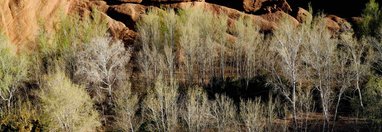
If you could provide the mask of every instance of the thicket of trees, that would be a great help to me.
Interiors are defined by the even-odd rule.
[[[334,34],[327,29],[324,16],[316,16],[312,22],[295,25],[286,19],[280,21],[276,30],[267,34],[262,33],[251,17],[244,15],[235,20],[232,26],[228,26],[228,15],[218,14],[196,7],[175,11],[171,9],[150,9],[137,24],[138,37],[136,41],[138,47],[130,47],[111,37],[107,33],[106,23],[99,14],[95,13],[90,18],[63,17],[54,33],[42,30],[37,40],[38,48],[33,52],[14,52],[8,40],[4,37],[0,37],[0,130],[27,131],[45,130],[50,131],[204,131],[289,131],[293,130],[307,131],[314,121],[323,123],[323,131],[336,130],[336,122],[343,115],[369,119],[374,123],[381,123],[382,115],[380,110],[382,106],[381,91],[382,29],[380,7],[372,0],[366,8],[364,14],[366,19],[360,26],[360,32],[346,32],[339,34]],[[234,97],[228,92],[216,93],[206,88],[218,83],[223,83],[219,89],[223,91],[232,87],[225,82],[240,80],[231,85],[238,85],[237,91],[247,91],[255,88],[251,83],[263,83],[270,89],[266,96]],[[322,119],[311,120],[314,112],[322,113]],[[344,108],[354,112],[343,113]],[[258,77],[265,82],[259,82]]]

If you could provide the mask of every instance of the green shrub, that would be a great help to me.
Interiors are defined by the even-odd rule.
[[[0,104],[1,104],[5,103],[3,101],[7,102],[7,106],[10,107],[12,98],[15,96],[15,92],[17,92],[18,86],[19,88],[22,84],[22,80],[23,81],[27,79],[28,67],[28,62],[27,57],[21,54],[19,55],[15,53],[14,49],[12,49],[11,44],[4,38],[0,36],[0,101],[1,99]],[[0,107],[0,111],[2,109],[1,105]]]
[[[33,105],[30,101],[24,100],[21,100],[17,101],[16,106],[13,107],[7,111],[3,111],[4,115],[0,116],[0,131],[30,131],[35,130],[37,131],[41,129],[41,124],[39,124],[39,119],[37,107]]]
[[[82,46],[81,44],[90,42],[92,38],[103,36],[106,34],[108,28],[105,19],[101,17],[101,13],[95,10],[91,15],[80,18],[80,16],[72,15],[61,16],[61,18],[54,30],[55,31],[50,31],[42,30],[39,35],[38,40],[38,49],[34,59],[36,64],[35,72],[47,73],[55,70],[56,66],[55,64],[60,64],[61,68],[71,77],[74,72],[75,66],[75,62],[74,58],[76,50],[80,49]]]
[[[374,36],[378,35],[379,28],[381,27],[382,23],[381,24],[382,16],[382,12],[380,8],[378,3],[374,0],[370,0],[366,5],[364,10],[363,11],[362,16],[363,20],[360,25],[360,30],[361,34],[367,36],[369,35]]]
[[[372,76],[367,83],[365,89],[364,87],[362,95],[364,99],[364,108],[362,113],[369,119],[373,119],[372,120],[377,122],[382,123],[382,110],[381,112],[382,106],[382,77]],[[358,99],[354,99],[353,104],[354,104],[353,108],[359,108],[358,101]]]
[[[41,120],[45,126],[48,131],[94,131],[96,127],[101,125],[98,119],[98,115],[97,111],[93,107],[93,103],[86,91],[82,86],[75,85],[68,79],[64,73],[59,71],[57,73],[50,75],[45,78],[46,83],[42,89],[38,94],[41,100],[42,116]]]

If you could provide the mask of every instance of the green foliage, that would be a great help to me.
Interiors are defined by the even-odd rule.
[[[382,23],[381,24],[382,18],[382,12],[380,8],[378,3],[374,0],[370,0],[366,5],[364,10],[363,11],[362,16],[363,20],[361,24],[360,25],[361,34],[365,36],[372,35],[370,36],[374,36],[378,35],[378,31],[380,30]]]
[[[372,76],[367,83],[365,88],[363,90],[364,106],[363,113],[367,118],[377,122],[382,123],[382,110],[381,112],[382,106],[382,77]],[[358,103],[358,99],[355,99],[354,103],[353,103],[356,108],[359,107]]]
[[[35,61],[41,66],[39,70],[45,72],[54,71],[55,64],[60,64],[61,68],[67,70],[68,75],[71,75],[68,73],[73,73],[74,66],[74,59],[75,51],[81,48],[81,44],[89,42],[92,38],[97,37],[104,36],[107,31],[107,24],[104,18],[101,17],[101,13],[95,10],[90,16],[80,18],[80,16],[73,15],[61,16],[61,20],[58,22],[57,26],[54,31],[50,31],[42,30],[39,35],[38,40],[38,51],[36,55]]]
[[[28,61],[26,57],[27,56],[21,55],[23,54],[17,55],[13,50],[15,50],[11,48],[11,44],[8,43],[6,39],[0,36],[0,100],[3,101],[8,101],[8,107],[10,104],[10,102],[14,94],[17,90],[20,85],[21,87],[22,81],[23,81],[27,79],[28,66]]]
[[[38,113],[39,115],[38,111],[34,105],[29,101],[24,100],[20,100],[15,104],[18,104],[7,111],[3,111],[5,115],[4,116],[0,116],[0,131],[10,131],[8,130],[17,131],[33,131],[31,130],[39,131],[40,128],[41,130],[41,124],[38,123],[39,118]]]
[[[41,120],[46,127],[50,131],[94,131],[96,127],[101,125],[98,119],[98,115],[97,111],[93,108],[93,104],[91,99],[84,87],[73,84],[66,76],[63,72],[58,71],[57,73],[47,76],[45,79],[46,82],[42,90],[38,94],[41,100],[42,116]]]

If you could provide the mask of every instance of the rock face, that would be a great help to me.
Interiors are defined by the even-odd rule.
[[[288,14],[282,11],[277,11],[277,12],[265,14],[260,16],[266,20],[273,22],[276,22],[277,23],[284,20],[287,21],[288,21],[295,25],[297,25],[300,23],[297,20]]]
[[[126,3],[127,4],[115,5],[111,6],[107,11],[106,13],[112,18],[123,23],[128,27],[131,29],[134,29],[134,26],[135,24],[138,20],[141,14],[143,14],[145,11],[145,6],[144,6],[140,4],[136,4]]]
[[[205,1],[203,0],[146,0],[144,1],[151,2],[186,2],[199,1],[197,2]]]
[[[141,3],[143,1],[141,0],[117,0],[118,2],[129,3]]]
[[[259,10],[260,10],[261,6],[262,8],[262,3],[267,0],[243,0],[243,7],[246,12],[253,12]]]
[[[311,22],[313,17],[311,13],[310,13],[306,10],[302,8],[299,7],[296,13],[295,17],[297,20],[298,21],[301,23],[309,23]]]
[[[44,26],[45,30],[54,30],[55,23],[60,17],[59,13],[65,14],[71,11],[70,6],[76,3],[74,1],[64,0],[49,0],[42,2],[34,0],[0,0],[0,23],[1,33],[7,36],[12,43],[16,44],[20,44],[20,47],[25,45],[29,49],[34,49],[37,45],[29,43],[36,40],[36,36],[41,30],[41,24],[45,25]],[[45,21],[42,23],[38,22],[41,20]]]
[[[338,28],[334,30],[336,31],[343,32],[350,31],[352,28],[351,24],[346,20],[337,16],[333,15],[329,15],[324,18],[326,19],[330,19],[326,21],[334,21],[332,22],[331,23],[335,22],[333,23],[337,23],[335,24],[339,26],[335,28]]]
[[[278,11],[291,12],[292,10],[290,6],[287,2],[286,0],[243,0],[243,6],[245,11],[248,12],[256,12],[260,10],[264,13],[264,12],[266,13]]]

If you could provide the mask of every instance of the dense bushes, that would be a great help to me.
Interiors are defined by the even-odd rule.
[[[10,107],[13,98],[19,87],[21,87],[22,81],[24,81],[27,79],[28,69],[28,61],[25,55],[18,55],[14,52],[15,48],[12,48],[10,43],[2,36],[0,36],[0,96],[1,100],[0,104],[9,106]],[[0,110],[3,109],[0,106]]]
[[[364,105],[364,109],[361,109],[358,104],[357,102],[353,102],[353,107],[355,107],[355,109],[359,109],[363,110],[363,113],[367,118],[372,120],[378,123],[382,123],[381,117],[382,119],[382,114],[380,110],[382,105],[382,93],[381,95],[382,89],[382,82],[380,77],[374,76],[368,80],[368,81],[364,90],[363,89]]]
[[[363,20],[360,25],[360,32],[362,35],[369,36],[367,35],[375,36],[382,35],[378,33],[380,29],[381,31],[381,26],[382,24],[380,22],[382,19],[382,12],[380,8],[378,3],[374,0],[370,0],[366,5],[364,10],[363,11],[362,16]]]
[[[39,94],[41,100],[42,118],[41,122],[46,125],[47,130],[52,131],[95,131],[96,127],[100,126],[98,114],[94,107],[91,99],[84,87],[74,84],[69,80],[63,72],[59,71],[57,73],[50,75],[46,77],[46,83],[43,87]]]

